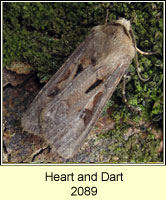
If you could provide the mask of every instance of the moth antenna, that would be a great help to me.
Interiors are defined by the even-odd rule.
[[[139,49],[135,46],[136,50],[136,58],[135,56],[136,61],[136,65],[137,73],[140,79],[145,82],[146,80],[147,82],[150,78],[145,79],[141,77],[141,75],[138,68],[139,64],[138,61],[138,57],[137,52],[138,52],[143,55],[151,55],[159,53],[157,52],[144,52]]]
[[[136,68],[139,79],[145,82],[149,80],[150,78],[150,77],[146,79],[144,79],[141,75],[139,71],[139,65],[137,52],[136,50],[135,60],[136,64]]]
[[[108,21],[109,11],[109,9],[106,9],[106,14],[105,23],[104,24],[106,25]]]
[[[125,93],[126,87],[126,83],[127,73],[125,73],[123,77],[122,93],[123,100],[127,107],[132,111],[139,112],[140,113],[141,112],[141,108],[137,107],[139,108],[137,108],[129,104],[126,97],[126,91]]]
[[[143,55],[151,55],[159,53],[157,52],[144,52],[138,48],[136,47],[137,52],[138,52]]]
[[[146,79],[144,79],[141,75],[139,71],[139,65],[137,51],[142,54],[145,55],[150,55],[153,53],[151,52],[144,52],[138,49],[136,45],[136,42],[134,34],[132,28],[130,30],[130,34],[133,41],[134,47],[136,51],[134,61],[135,59],[136,64],[136,68],[139,79],[145,82],[149,80],[150,78],[150,77]],[[155,53],[154,51],[153,55]]]

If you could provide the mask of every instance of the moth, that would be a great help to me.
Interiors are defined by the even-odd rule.
[[[129,21],[123,18],[113,22],[110,24],[99,25],[93,28],[88,37],[78,47],[57,72],[41,90],[22,117],[22,126],[25,131],[44,137],[47,142],[51,147],[53,152],[56,152],[64,158],[69,158],[76,154],[101,113],[107,101],[112,95],[118,84],[125,73],[136,54],[137,50],[131,26]]]

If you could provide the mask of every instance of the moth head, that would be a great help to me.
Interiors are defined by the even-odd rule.
[[[126,18],[121,18],[117,20],[116,23],[121,25],[125,27],[128,32],[131,30],[131,26],[130,21],[125,19]]]

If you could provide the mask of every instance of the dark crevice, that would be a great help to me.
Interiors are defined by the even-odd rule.
[[[5,154],[9,153],[8,152],[5,144],[3,141],[3,149]]]
[[[48,152],[46,153],[49,153],[51,149],[49,145],[47,147],[40,149],[37,153],[33,155],[31,162],[34,162],[37,156],[41,154],[45,151],[47,150]]]
[[[103,82],[101,81],[103,80],[97,79],[95,83],[94,83],[87,89],[85,93],[88,93],[94,89]]]
[[[55,88],[50,88],[47,93],[47,96],[50,97],[55,97],[60,91],[61,90],[57,87],[53,87]]]
[[[81,65],[80,63],[77,67],[77,71],[76,72],[75,77],[82,71],[83,71],[82,63]]]
[[[92,55],[91,61],[93,66],[97,65],[96,64],[96,58],[93,56]]]

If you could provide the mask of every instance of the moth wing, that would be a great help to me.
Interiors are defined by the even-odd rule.
[[[107,26],[101,25],[94,28],[90,35],[87,38],[74,52],[60,69],[39,93],[25,114],[22,119],[22,126],[29,132],[37,134],[43,133],[43,135],[54,151],[59,153],[63,158],[68,158],[74,155],[80,147],[91,129],[102,110],[106,102],[111,96],[124,73],[134,57],[135,51],[132,40],[125,31],[123,26],[116,25],[114,26],[109,25]]]
[[[53,76],[48,82],[40,91],[23,115],[21,123],[22,123],[23,130],[35,134],[42,134],[41,130],[40,121],[40,115],[44,107],[61,91],[69,84],[74,77],[77,72],[80,58],[83,55],[87,48],[87,44],[90,42],[93,37],[93,33],[91,33],[86,39],[86,40],[79,45],[79,46],[73,53],[66,61],[62,66]]]
[[[112,95],[120,80],[128,67],[130,63],[127,59],[121,60],[122,63],[115,69],[111,76],[108,77],[108,79],[94,88],[87,94],[89,101],[86,98],[85,103],[81,102],[82,107],[79,107],[79,102],[73,100],[73,105],[71,105],[69,101],[70,97],[68,95],[65,99],[65,95],[60,98],[60,100],[57,99],[49,103],[47,107],[43,111],[41,118],[41,124],[43,132],[45,132],[45,136],[48,142],[51,146],[53,151],[58,153],[65,158],[69,158],[73,156],[78,150],[82,145],[85,139],[92,128],[103,109],[107,101]],[[75,105],[78,103],[78,106]]]

